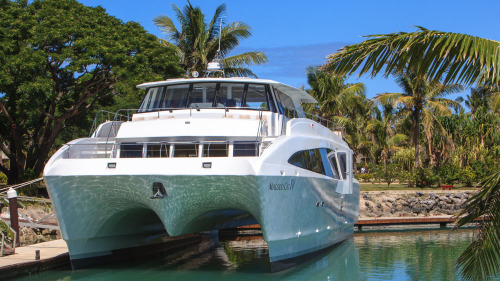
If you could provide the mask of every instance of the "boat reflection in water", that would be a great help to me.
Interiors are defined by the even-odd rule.
[[[268,247],[261,236],[222,238],[218,240],[216,235],[212,240],[205,237],[203,242],[172,255],[145,259],[139,261],[109,265],[83,270],[55,270],[33,275],[21,280],[107,280],[176,280],[223,280],[227,281],[254,280],[460,280],[456,272],[455,263],[456,259],[472,240],[474,232],[470,230],[448,231],[444,230],[420,231],[382,232],[371,232],[355,233],[353,237],[339,244],[334,248],[298,266],[276,273],[269,273],[270,264]]]

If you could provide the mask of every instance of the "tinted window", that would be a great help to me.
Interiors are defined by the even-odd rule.
[[[221,83],[219,89],[216,100],[217,100],[216,107],[240,107],[242,102],[244,92],[245,84],[227,83]]]
[[[321,174],[326,175],[325,170],[323,163],[323,159],[321,151],[325,149],[312,149],[308,150],[299,151],[295,153],[290,157],[288,161],[289,163],[298,167],[312,171]]]
[[[167,87],[165,96],[163,100],[161,108],[185,108],[187,103],[188,93],[190,86],[189,84],[185,84],[183,85],[171,85]]]
[[[253,156],[257,156],[258,154],[257,143],[252,142],[250,143],[244,142],[241,143],[234,143],[233,148],[233,156],[236,157]]]
[[[212,144],[208,143],[203,145],[203,156],[206,157],[227,157],[228,155],[228,145],[224,143]]]
[[[163,89],[165,88],[161,87],[155,87],[147,89],[149,90],[141,105],[139,109],[139,112],[144,112],[158,110],[156,109],[160,108],[160,103],[162,99]]]
[[[267,99],[267,94],[265,85],[251,84],[248,85],[247,93],[245,99],[245,105],[242,107],[247,107],[252,109],[261,110],[269,110]]]
[[[198,144],[175,144],[174,149],[174,157],[197,157],[198,155]]]
[[[347,162],[346,161],[346,153],[344,152],[340,152],[338,153],[337,153],[340,169],[341,174],[344,180],[347,179],[346,172],[347,167],[346,166]]]
[[[340,178],[338,170],[337,159],[336,161],[335,153],[331,153],[328,155],[329,161],[332,167],[333,177],[336,179],[340,179]]]
[[[143,144],[129,143],[130,144],[124,143],[120,145],[120,158],[142,158],[143,150]]]
[[[147,147],[147,152],[146,157],[151,158],[165,158],[169,156],[169,145],[167,144],[148,144]]]
[[[290,116],[294,114],[295,106],[291,98],[275,88],[274,89],[276,95],[278,103],[278,105],[280,108],[282,113],[283,113],[290,117]]]
[[[216,87],[217,83],[198,83],[194,84],[191,92],[189,98],[190,104],[189,102],[188,107],[193,106],[193,107],[197,106],[203,108],[212,107],[215,95]]]

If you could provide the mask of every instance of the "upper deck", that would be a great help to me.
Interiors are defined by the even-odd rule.
[[[96,119],[93,126],[91,138],[77,140],[69,143],[67,158],[76,158],[127,157],[127,151],[134,150],[134,157],[145,155],[154,147],[166,147],[170,152],[164,154],[177,157],[181,147],[188,146],[199,152],[187,154],[192,155],[200,155],[205,147],[224,146],[225,155],[231,155],[231,148],[237,144],[248,148],[256,153],[243,153],[248,156],[259,156],[274,138],[287,135],[307,135],[330,139],[335,138],[339,141],[334,122],[304,113],[300,103],[317,102],[314,98],[305,92],[271,80],[243,78],[202,78],[200,79],[176,79],[142,84],[137,87],[146,91],[140,107],[134,110],[128,109],[122,110],[108,116],[103,124]]]

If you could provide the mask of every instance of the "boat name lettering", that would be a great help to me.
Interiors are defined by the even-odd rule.
[[[294,188],[295,183],[295,179],[293,179],[289,182],[291,183],[270,183],[269,188],[269,190],[273,190],[277,191],[284,190],[293,190]]]

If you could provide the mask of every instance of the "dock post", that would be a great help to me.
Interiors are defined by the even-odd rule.
[[[20,245],[19,232],[20,234],[19,227],[18,211],[17,200],[17,191],[11,188],[7,191],[7,197],[9,200],[10,219],[11,227],[16,233],[16,247],[19,247]]]

